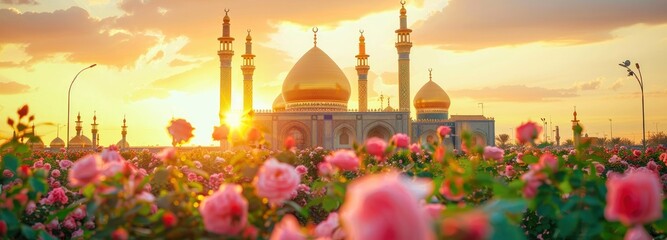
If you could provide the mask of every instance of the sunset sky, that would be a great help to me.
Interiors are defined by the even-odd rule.
[[[219,78],[218,41],[225,7],[229,9],[235,54],[233,61],[233,108],[242,109],[242,74],[240,67],[247,28],[252,30],[256,69],[254,77],[254,109],[269,109],[291,67],[312,45],[312,27],[319,27],[318,44],[345,72],[353,89],[348,107],[357,108],[357,78],[355,69],[359,29],[364,29],[371,70],[369,77],[369,106],[379,107],[378,95],[390,96],[392,106],[398,106],[396,37],[394,32],[399,26],[399,0],[282,1],[232,0],[125,0],[0,0],[0,117],[13,116],[19,107],[28,103],[37,120],[36,131],[47,145],[56,135],[56,126],[47,123],[66,125],[67,115],[67,92],[70,82],[79,70],[94,63],[99,65],[82,73],[72,88],[72,120],[79,111],[84,121],[84,134],[89,137],[93,114],[96,110],[102,146],[119,141],[123,115],[128,116],[128,141],[132,146],[167,145],[171,143],[165,128],[171,118],[185,118],[196,127],[191,145],[212,145],[212,127],[218,124]],[[569,0],[547,1],[515,0],[416,0],[407,2],[408,26],[412,28],[411,77],[411,92],[413,96],[428,79],[428,68],[433,68],[433,80],[445,89],[452,100],[450,115],[483,113],[478,103],[483,103],[485,115],[496,119],[496,134],[507,133],[522,122],[546,117],[561,128],[562,141],[572,137],[570,122],[574,105],[589,136],[605,137],[610,134],[610,117],[613,124],[613,136],[641,140],[641,101],[639,85],[617,64],[627,59],[641,64],[645,82],[646,132],[667,131],[667,0]],[[0,137],[11,137],[11,130],[3,123],[0,128]],[[59,134],[64,140],[64,126]],[[75,133],[72,121],[71,136]]]

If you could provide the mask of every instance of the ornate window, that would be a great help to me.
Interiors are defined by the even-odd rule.
[[[344,145],[349,145],[350,139],[350,137],[346,128],[345,130],[343,130],[339,137],[339,144]]]

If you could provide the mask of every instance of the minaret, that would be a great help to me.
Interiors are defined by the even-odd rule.
[[[79,111],[77,118],[76,125],[75,130],[76,128],[76,136],[80,136],[81,135],[82,127],[82,123],[80,113]]]
[[[406,10],[404,6],[406,2],[401,0],[402,7],[400,11],[400,28],[395,31],[397,34],[397,41],[395,44],[398,53],[399,91],[399,111],[410,111],[410,65],[409,56],[412,45],[410,38],[411,29],[407,28],[407,19]]]
[[[121,133],[122,137],[121,141],[122,145],[123,146],[117,146],[122,149],[122,148],[126,147],[127,143],[126,138],[127,132],[126,119],[124,115],[123,124],[121,127],[122,129]]]
[[[358,75],[358,107],[361,112],[367,111],[367,78],[368,72],[370,68],[368,64],[368,59],[369,55],[366,54],[365,49],[365,38],[363,35],[364,30],[360,30],[359,45],[359,53],[360,54],[356,55],[357,60],[357,64],[356,68]]]
[[[232,42],[233,42],[234,38],[230,37],[230,19],[228,15],[229,9],[225,9],[225,15],[223,19],[222,36],[218,38],[220,44],[218,53],[220,60],[220,108],[219,115],[221,127],[224,129],[228,129],[225,122],[226,115],[231,108],[231,86],[232,88],[231,79],[231,61],[234,54]],[[226,133],[220,139],[220,144],[223,149],[229,148]]]
[[[98,134],[97,136],[98,131],[97,126],[100,125],[96,123],[96,112],[94,112],[93,123],[91,124],[92,128],[91,130],[92,134],[92,147],[95,148],[97,147],[99,143],[97,142]]]
[[[246,38],[245,49],[245,54],[242,55],[243,60],[243,64],[241,67],[244,77],[244,87],[243,104],[244,114],[249,114],[253,109],[253,85],[252,83],[253,79],[253,75],[255,68],[254,63],[254,59],[255,55],[252,54],[252,38],[250,34],[251,30],[247,29],[248,34]]]
[[[559,146],[560,146],[560,139],[559,130],[559,126],[556,126],[556,135],[555,137],[556,141],[556,145]]]
[[[579,122],[581,121],[577,120],[577,117],[576,106],[573,113],[574,119],[570,122],[572,122],[573,138],[573,142],[575,147],[579,145],[580,141],[581,135],[582,130],[579,124]]]

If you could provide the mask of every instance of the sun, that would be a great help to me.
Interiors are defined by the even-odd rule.
[[[236,129],[240,127],[242,123],[242,116],[239,112],[231,111],[225,115],[225,122],[227,125],[228,126],[233,129]]]

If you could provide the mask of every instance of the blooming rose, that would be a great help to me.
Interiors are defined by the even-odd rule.
[[[128,238],[128,231],[123,228],[119,228],[112,232],[111,237],[114,240],[127,240]]]
[[[521,178],[525,183],[525,185],[523,189],[523,193],[524,197],[529,198],[529,199],[535,197],[538,191],[539,185],[540,187],[542,183],[540,180],[541,177],[537,176],[539,174],[536,174],[534,170],[529,170],[528,172],[524,173],[521,177]]]
[[[433,203],[429,204],[425,204],[423,207],[425,211],[430,219],[435,220],[439,218],[444,210],[445,210],[446,206],[442,204],[436,203]]]
[[[557,157],[552,154],[548,152],[546,152],[540,156],[539,163],[540,167],[545,167],[553,172],[557,171],[558,169],[558,161]]]
[[[296,147],[296,143],[294,138],[292,136],[288,136],[285,140],[284,143],[285,149],[290,150],[291,150]]]
[[[76,228],[77,226],[77,225],[74,219],[70,217],[69,217],[65,219],[62,224],[65,228],[72,230]]]
[[[274,157],[266,161],[260,169],[254,182],[258,196],[265,197],[273,204],[280,204],[284,201],[290,199],[292,193],[295,192],[300,182],[300,177],[296,171],[295,168],[288,164],[278,162]]]
[[[71,212],[70,215],[70,216],[77,220],[82,220],[86,215],[86,211],[80,207]]]
[[[627,230],[624,240],[652,240],[653,238],[644,228],[642,225],[637,225]]]
[[[376,157],[380,160],[384,160],[384,153],[387,146],[386,142],[382,139],[376,137],[372,137],[366,141],[366,151],[371,155]]]
[[[171,161],[176,159],[176,149],[172,147],[162,149],[158,154],[157,152],[156,156],[157,158],[164,162]]]
[[[54,178],[57,178],[61,176],[61,174],[60,170],[56,169],[55,169],[51,172],[51,176]]]
[[[504,175],[508,177],[512,177],[512,176],[517,173],[516,172],[513,167],[512,165],[506,165]]]
[[[622,176],[609,178],[606,183],[608,191],[606,196],[607,204],[605,208],[605,216],[608,221],[621,221],[624,225],[646,224],[658,219],[662,218],[662,186],[658,177],[649,171],[638,169],[640,170],[628,171]]]
[[[162,219],[163,224],[166,228],[170,228],[176,225],[178,221],[178,219],[173,213],[168,211],[163,214]]]
[[[412,143],[414,144],[410,145],[410,151],[413,153],[417,154],[421,153],[421,149],[418,143]]]
[[[303,175],[307,174],[308,170],[304,165],[300,165],[295,168],[295,169],[300,176],[304,176]]]
[[[301,232],[299,223],[293,215],[288,214],[283,217],[281,221],[275,227],[271,235],[270,240],[305,240],[306,236]]]
[[[320,162],[317,167],[318,167],[318,174],[321,176],[325,176],[333,174],[335,171],[333,168],[332,164],[326,161],[322,161],[324,162]]]
[[[410,138],[406,134],[400,133],[398,133],[393,136],[392,137],[391,142],[392,142],[399,148],[408,148],[408,147],[410,144]]]
[[[659,160],[666,164],[667,166],[667,152],[665,153],[663,153],[659,155]]]
[[[26,210],[25,210],[27,215],[32,215],[36,209],[36,205],[35,202],[31,201],[28,204],[27,203]]]
[[[491,231],[491,226],[489,222],[489,217],[484,212],[478,211],[472,211],[458,216],[444,219],[441,226],[441,231],[445,239],[455,239],[478,240],[487,239],[487,238]]]
[[[3,170],[3,177],[8,178],[12,178],[14,176],[13,172],[8,169],[4,169],[6,170]]]
[[[240,233],[245,227],[247,223],[248,207],[248,203],[241,193],[243,188],[239,185],[233,184],[223,184],[218,191],[204,199],[199,207],[199,211],[202,216],[206,230],[215,233],[220,234],[235,235]]]
[[[335,212],[331,212],[325,221],[320,222],[316,227],[314,232],[316,237],[326,239],[336,240],[340,240],[345,238],[345,234],[340,227],[339,218],[338,214]]]
[[[104,176],[109,177],[111,177],[115,175],[123,170],[125,165],[124,164],[123,162],[115,161],[111,161],[106,163],[105,163],[103,168],[104,168],[103,172],[102,172]]]
[[[642,153],[641,151],[635,149],[635,150],[632,151],[633,155],[636,157],[640,157]]]
[[[95,154],[90,154],[83,157],[76,161],[73,167],[69,170],[69,174],[68,176],[70,184],[77,186],[81,186],[98,181],[102,177],[101,173],[103,169],[103,162],[99,155]]]
[[[516,137],[520,144],[524,144],[530,142],[531,142],[538,137],[542,129],[539,125],[534,122],[530,121],[528,121],[528,122],[521,125],[516,129]]]
[[[595,162],[594,165],[596,172],[598,176],[602,174],[605,170],[605,166],[604,165],[597,162]]]
[[[49,203],[60,203],[63,205],[67,204],[68,200],[68,198],[64,190],[60,187],[54,189],[50,192],[49,193],[47,198]]]
[[[184,119],[175,119],[170,122],[170,124],[167,129],[171,136],[172,136],[173,142],[175,144],[181,144],[189,141],[193,136],[192,132],[194,129],[191,124]]]
[[[338,168],[342,170],[349,171],[354,171],[358,169],[360,164],[359,158],[356,155],[354,151],[342,149],[332,153],[331,155],[325,157],[325,161]]]
[[[441,138],[443,138],[450,134],[451,132],[451,128],[447,126],[439,126],[437,129],[438,136]]]
[[[69,160],[61,160],[59,163],[60,168],[64,170],[65,170],[72,166],[73,164],[73,162]]]
[[[432,238],[432,233],[429,228],[429,220],[417,199],[424,197],[432,192],[432,182],[423,180],[412,181],[402,176],[397,172],[390,172],[381,174],[369,175],[354,180],[348,187],[344,203],[339,213],[349,239],[362,239],[366,240],[385,239],[412,239],[419,240]]]
[[[102,159],[105,163],[112,162],[122,162],[126,160],[120,155],[120,154],[118,151],[107,149],[105,149],[101,154]]]
[[[484,148],[484,153],[483,155],[484,159],[489,160],[494,160],[500,162],[503,160],[504,152],[504,150],[500,148],[491,146],[487,146],[485,147]]]
[[[71,238],[74,239],[78,239],[79,237],[83,237],[83,233],[84,233],[82,229],[79,229],[77,230],[73,232],[72,231]]]

